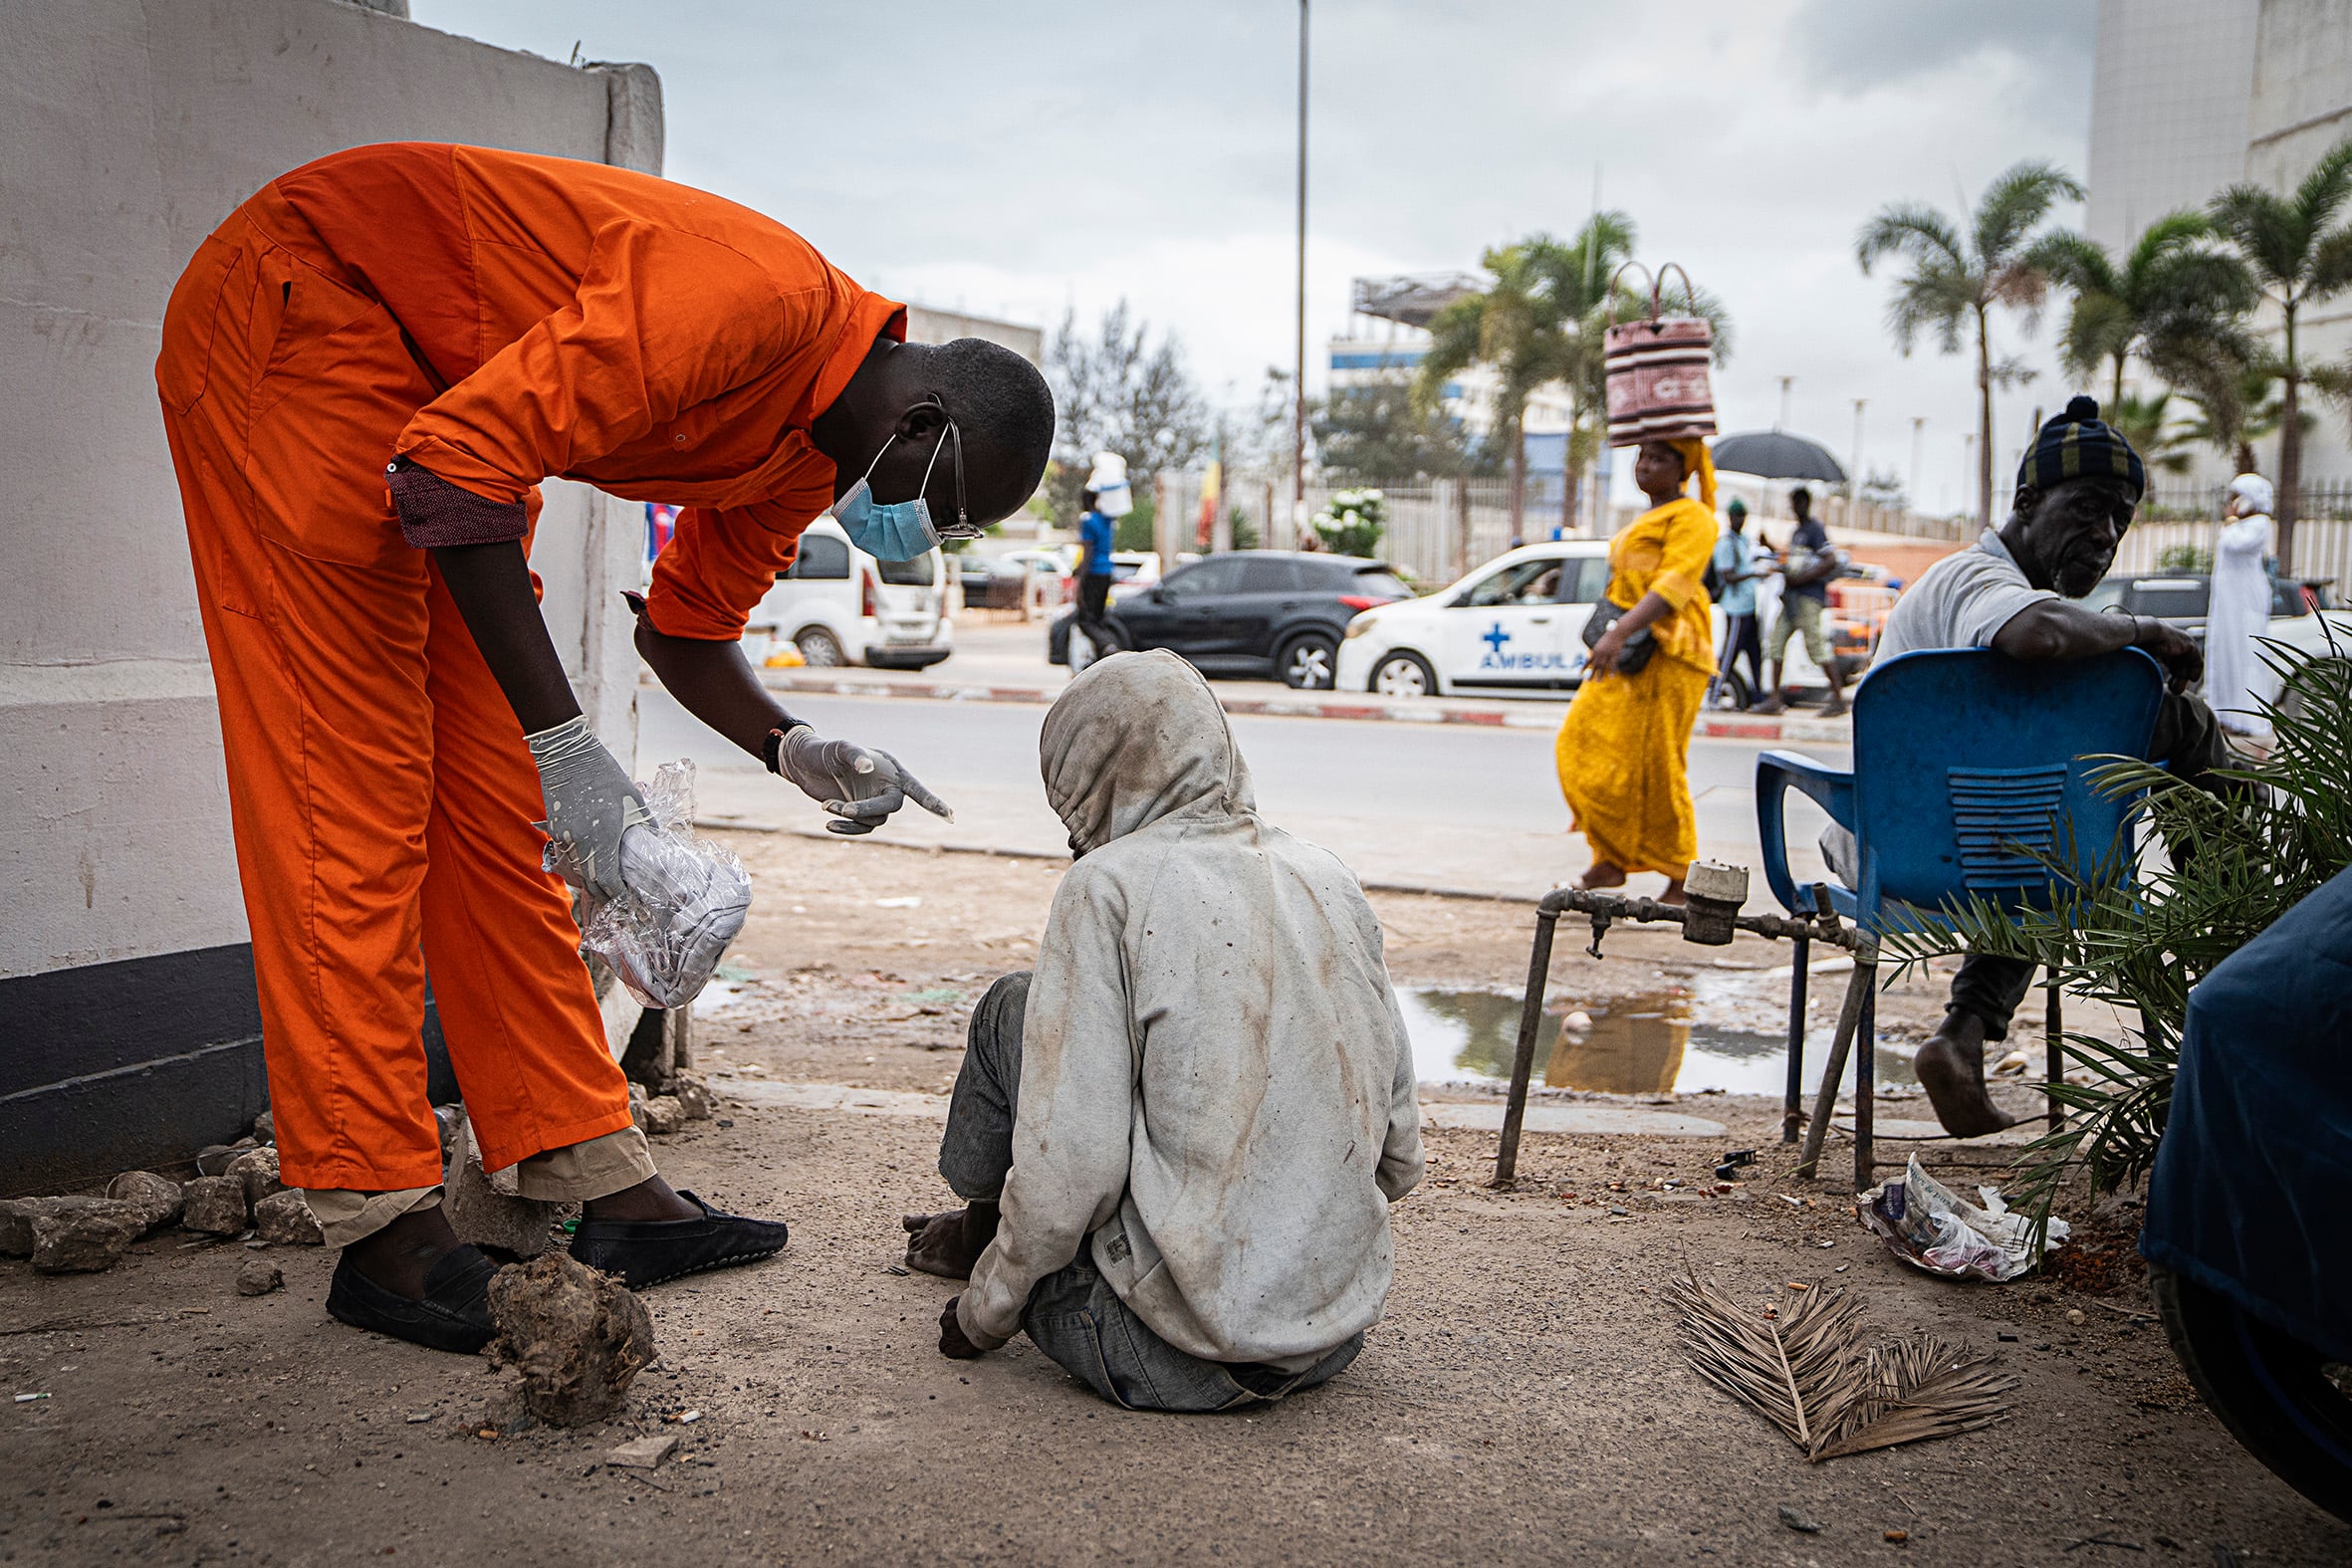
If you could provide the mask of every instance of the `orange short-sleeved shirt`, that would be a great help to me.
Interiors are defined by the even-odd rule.
[[[648,615],[668,635],[725,640],[740,635],[748,611],[793,558],[801,530],[831,505],[834,467],[809,440],[809,425],[838,396],[878,336],[905,337],[905,308],[859,287],[793,231],[759,213],[686,186],[605,165],[465,146],[399,142],[352,149],[298,168],[273,184],[279,221],[306,229],[279,236],[292,247],[331,260],[346,282],[383,304],[442,392],[417,412],[395,443],[398,457],[492,504],[515,505],[544,477],[573,478],[627,498],[679,502],[688,508],[656,567]]]

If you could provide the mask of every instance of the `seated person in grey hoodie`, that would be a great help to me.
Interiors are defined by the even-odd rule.
[[[1199,673],[1170,653],[1108,657],[1073,680],[1044,721],[1041,772],[1077,857],[1054,901],[1035,972],[1000,979],[976,1009],[943,1140],[939,1171],[968,1208],[907,1219],[909,1266],[971,1282],[941,1316],[940,1351],[975,1358],[1025,1331],[1044,1352],[1102,1397],[1127,1408],[1199,1413],[1248,1406],[1323,1382],[1347,1366],[1381,1314],[1393,1267],[1387,1208],[1423,1175],[1412,1054],[1384,965],[1381,930],[1354,876],[1337,858],[1264,821],[1224,713]]]

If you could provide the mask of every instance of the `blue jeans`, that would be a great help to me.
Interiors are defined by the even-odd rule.
[[[1045,1354],[1103,1398],[1125,1409],[1181,1413],[1225,1411],[1270,1402],[1325,1381],[1351,1364],[1363,1346],[1363,1334],[1354,1334],[1303,1371],[1293,1373],[1258,1364],[1214,1362],[1193,1356],[1162,1340],[1118,1297],[1081,1246],[1075,1259],[1034,1286],[1023,1315],[1023,1329]],[[999,979],[976,1008],[968,1030],[968,1051],[952,1095],[939,1161],[940,1174],[965,1202],[996,1202],[1012,1167],[1012,1140],[1020,1078],[1022,1033],[1031,974],[1022,972]]]

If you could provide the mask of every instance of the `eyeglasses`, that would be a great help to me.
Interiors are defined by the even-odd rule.
[[[968,516],[965,471],[959,428],[953,419],[949,418],[944,423],[939,446],[935,447],[932,462],[936,463],[940,450],[952,442],[957,516],[952,525],[934,524],[933,531],[942,540],[973,540],[983,537],[986,526],[973,523]],[[929,400],[946,412],[944,403],[935,396]]]

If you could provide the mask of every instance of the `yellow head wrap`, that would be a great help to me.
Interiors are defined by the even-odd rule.
[[[1694,437],[1668,443],[1682,456],[1687,474],[1697,476],[1699,490],[1698,501],[1711,512],[1715,510],[1717,498],[1716,475],[1707,443],[1703,439]]]

